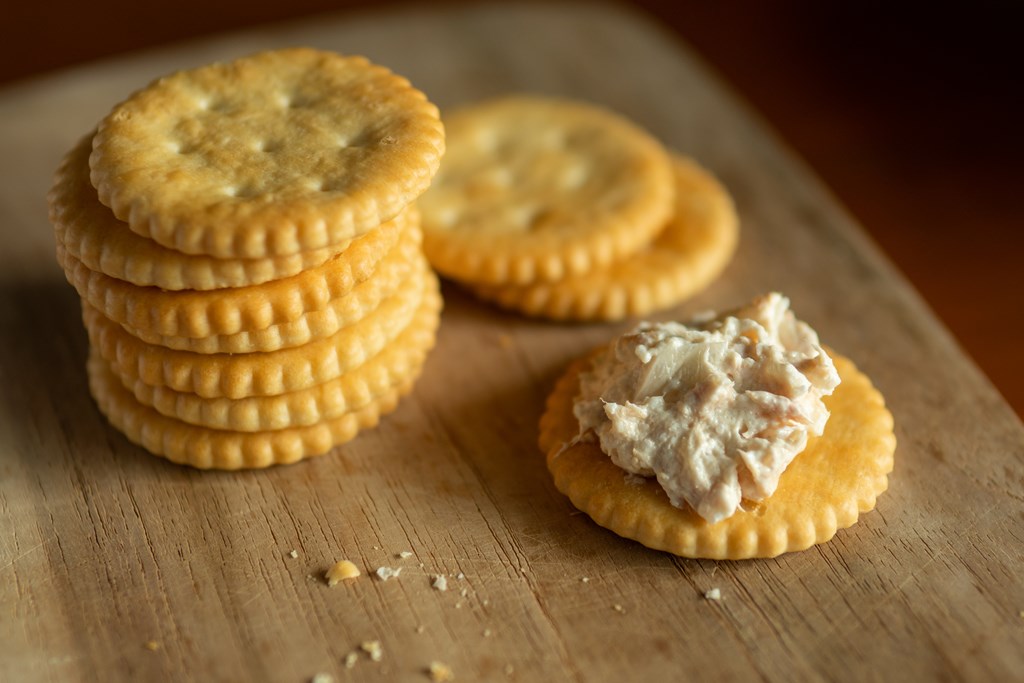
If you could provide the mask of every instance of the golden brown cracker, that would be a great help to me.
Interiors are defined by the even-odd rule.
[[[738,239],[738,220],[734,205],[726,189],[711,175],[692,160],[674,155],[675,200],[673,214],[654,241],[633,255],[604,267],[554,282],[540,282],[523,286],[502,285],[473,287],[474,292],[483,298],[525,314],[560,320],[617,320],[630,316],[642,316],[677,304],[706,287],[722,272],[735,250]]]
[[[362,319],[342,328],[332,335],[300,346],[262,353],[227,353],[205,354],[175,350],[147,343],[126,332],[120,325],[107,318],[83,301],[83,317],[91,343],[112,366],[116,374],[156,387],[166,387],[175,391],[192,393],[205,398],[240,398],[277,395],[304,389],[335,379],[379,353],[412,319],[417,310],[438,305],[440,296],[436,277],[426,270],[418,281],[398,290]]]
[[[237,399],[223,398],[204,398],[191,393],[178,392],[164,387],[152,387],[133,377],[120,375],[121,383],[132,392],[141,404],[152,407],[162,414],[193,425],[244,432],[255,432],[310,425],[358,410],[387,394],[392,388],[405,382],[408,377],[418,376],[429,351],[434,345],[441,304],[440,295],[434,290],[428,294],[426,304],[416,314],[410,324],[376,355],[334,379],[300,390],[273,396],[260,396]]]
[[[421,239],[415,212],[409,211],[354,240],[347,249],[320,266],[299,273],[291,277],[248,287],[206,291],[166,291],[153,287],[140,287],[91,270],[73,256],[58,241],[57,252],[68,280],[85,300],[111,320],[153,335],[199,338],[259,330],[297,320],[307,313],[322,310],[333,300],[344,297],[358,285],[373,276],[379,263],[385,259],[400,258],[411,261],[418,249]]]
[[[347,295],[331,300],[324,309],[306,313],[296,320],[252,331],[244,331],[232,334],[197,337],[158,335],[126,325],[122,325],[128,333],[150,344],[171,349],[207,354],[272,352],[304,345],[332,336],[347,326],[356,324],[378,308],[386,300],[401,290],[423,287],[429,267],[422,254],[412,252],[385,258],[374,275],[357,285]]]
[[[90,160],[91,179],[101,201],[137,233],[178,251],[227,258],[260,258],[293,254],[349,240],[393,218],[428,186],[444,150],[444,132],[435,107],[405,79],[363,58],[304,48],[262,52],[227,63],[218,63],[160,78],[116,106],[98,127]]]
[[[537,96],[512,96],[465,107],[445,117],[448,134],[448,151],[433,184],[420,200],[423,217],[425,251],[432,265],[443,274],[462,281],[484,284],[525,284],[579,275],[634,253],[653,238],[671,213],[672,175],[668,156],[657,141],[626,119],[593,105]]]
[[[58,239],[67,251],[91,270],[143,287],[156,287],[166,290],[208,290],[256,285],[292,276],[304,270],[321,265],[346,248],[350,241],[286,256],[256,259],[223,259],[200,255],[190,255],[164,247],[131,231],[126,223],[117,219],[110,210],[100,202],[90,181],[88,161],[92,148],[91,132],[69,152],[56,173],[53,186],[48,196],[51,221]]]
[[[362,430],[375,427],[381,416],[393,410],[397,406],[399,398],[411,390],[415,378],[411,378],[364,408],[311,426],[251,433],[244,433],[197,427],[162,415],[151,408],[141,405],[120,382],[103,359],[93,350],[87,365],[91,392],[101,411],[128,439],[152,453],[176,463],[203,469],[226,469],[263,468],[271,465],[291,463],[327,452],[336,446],[351,440]]]
[[[892,418],[881,395],[849,359],[832,354],[842,382],[825,401],[832,414],[821,437],[812,437],[781,477],[777,491],[766,500],[752,504],[716,524],[710,524],[690,508],[674,508],[657,482],[649,478],[639,485],[605,455],[595,441],[576,441],[579,427],[573,412],[573,401],[579,389],[578,374],[589,366],[590,359],[582,359],[571,365],[552,391],[540,424],[540,443],[557,488],[598,524],[649,547],[687,557],[736,560],[757,557],[772,557],[828,541],[838,530],[855,524],[860,513],[873,509],[878,495],[886,490],[895,447]]]

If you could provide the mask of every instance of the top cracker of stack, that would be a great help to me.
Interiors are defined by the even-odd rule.
[[[83,312],[93,348],[89,363],[90,386],[102,410],[130,439],[169,459],[199,467],[259,467],[320,454],[373,425],[409,391],[434,340],[441,304],[437,283],[420,252],[421,234],[415,200],[428,186],[444,151],[444,133],[436,108],[404,79],[362,58],[291,48],[169,75],[122,101],[64,160],[49,196],[59,262],[83,299]]]

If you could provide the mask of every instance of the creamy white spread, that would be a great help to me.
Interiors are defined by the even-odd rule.
[[[832,393],[840,381],[831,359],[821,347],[814,329],[794,317],[786,297],[773,292],[740,309],[695,323],[645,323],[615,341],[581,377],[574,409],[583,439],[595,434],[602,449],[617,466],[634,475],[655,476],[675,507],[689,506],[712,524],[734,514],[743,500],[760,501],[774,493],[782,473],[806,445],[809,434],[820,435],[830,415],[821,398]]]

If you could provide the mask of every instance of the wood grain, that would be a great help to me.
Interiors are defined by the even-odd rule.
[[[620,9],[579,5],[497,5],[333,18],[200,42],[70,71],[0,92],[0,515],[0,681],[304,681],[323,671],[343,680],[424,680],[430,660],[447,661],[459,680],[717,680],[1012,679],[1024,669],[1024,584],[1024,428],[906,284],[813,178],[681,48],[656,29]],[[615,325],[569,326],[532,321],[495,311],[450,286],[438,344],[414,393],[382,426],[326,457],[291,467],[241,474],[203,473],[166,464],[134,447],[102,420],[86,391],[85,344],[76,297],[56,266],[43,197],[60,156],[117,101],[159,73],[291,43],[363,53],[407,76],[443,107],[506,91],[525,90],[585,98],[617,109],[717,172],[736,197],[742,220],[741,250],[721,281],[662,319],[740,302],[767,289],[783,290],[828,343],[855,360],[884,392],[897,421],[897,467],[877,510],[825,546],[772,560],[737,563],[681,560],[637,546],[596,527],[554,490],[535,444],[537,417],[554,379],[569,360],[623,328]],[[368,573],[382,565],[404,568],[400,577],[384,582],[368,577],[329,589],[319,577],[332,562],[346,556]],[[379,638],[386,654],[379,664],[362,657],[351,672],[341,665],[346,652]],[[430,587],[432,573],[458,574],[444,594]],[[720,604],[701,598],[711,586],[723,591]]]

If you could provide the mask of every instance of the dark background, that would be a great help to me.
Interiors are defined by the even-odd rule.
[[[687,2],[644,0],[633,3],[691,46],[804,158],[896,263],[1016,409],[1024,415],[1024,286],[1024,240],[1020,199],[1024,194],[1024,105],[1024,65],[1020,41],[1021,17],[1015,2],[931,3],[846,3],[806,0]],[[328,11],[357,11],[394,7],[396,3],[359,0],[225,0],[178,0],[172,4],[103,0],[21,3],[5,10],[0,45],[0,85],[72,64],[191,37]]]

